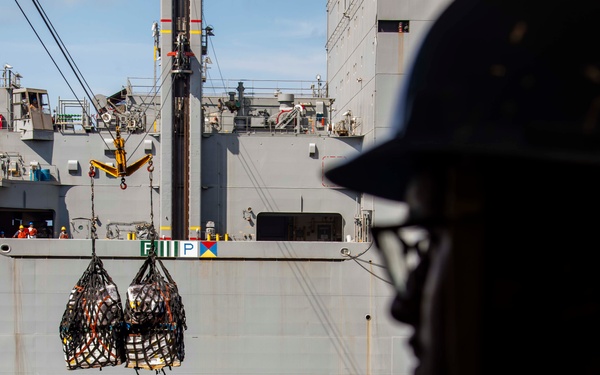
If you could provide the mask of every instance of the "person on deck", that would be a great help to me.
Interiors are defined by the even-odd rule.
[[[34,226],[33,222],[30,222],[29,225],[30,225],[28,229],[28,237],[26,238],[36,238],[37,236],[37,230]]]
[[[30,104],[29,109],[31,110],[35,110],[39,109],[39,106],[36,98],[33,98]]]
[[[18,230],[13,236],[13,238],[28,238],[28,233],[29,235],[28,229],[26,228],[22,225],[20,225]]]
[[[61,227],[61,231],[59,235],[59,239],[69,239],[69,236],[67,232],[66,231],[66,227],[62,226],[64,227]]]

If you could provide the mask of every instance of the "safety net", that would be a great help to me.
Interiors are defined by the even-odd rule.
[[[120,295],[116,286],[104,268],[101,259],[93,254],[91,262],[71,292],[60,325],[60,337],[62,341],[66,364],[69,370],[115,366],[124,362],[123,321],[123,312]]]
[[[127,299],[124,314],[126,329],[125,345],[126,357],[126,367],[138,369],[159,370],[165,367],[179,367],[184,358],[184,331],[186,327],[184,306],[176,284],[160,259],[151,252],[140,269],[127,290]]]

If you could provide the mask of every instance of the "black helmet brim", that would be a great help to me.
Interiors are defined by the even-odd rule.
[[[407,108],[405,118],[396,118],[392,128],[396,130],[394,138],[373,148],[344,164],[325,172],[325,176],[338,186],[384,198],[402,201],[409,180],[416,171],[416,162],[425,154],[441,156],[440,162],[448,155],[493,156],[521,160],[531,160],[600,165],[600,50],[586,47],[594,44],[600,34],[596,21],[600,15],[600,1],[584,1],[571,4],[565,0],[546,2],[496,1],[472,1],[462,0],[453,2],[433,25],[417,55],[408,84],[406,103],[398,103]]]
[[[335,184],[353,190],[392,200],[402,200],[407,183],[413,171],[411,154],[402,139],[392,139],[370,150],[365,152],[343,164],[326,171],[325,176]]]

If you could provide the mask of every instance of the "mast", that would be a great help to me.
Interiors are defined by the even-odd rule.
[[[161,135],[162,139],[161,164],[161,203],[160,236],[167,239],[183,240],[196,237],[195,233],[199,233],[200,219],[200,156],[201,118],[200,107],[202,85],[199,59],[201,55],[201,35],[202,25],[201,20],[202,0],[161,0],[161,44],[162,56],[161,79],[166,79],[160,92],[163,108],[161,113],[162,123]]]
[[[202,122],[203,118],[202,111],[203,80],[202,63],[203,56],[202,39],[204,30],[202,17],[203,11],[203,0],[191,0],[190,9],[190,49],[194,56],[191,61],[191,69],[193,73],[190,80],[189,113],[189,122],[190,126],[189,133],[189,155],[190,163],[188,164],[189,172],[189,188],[188,239],[200,239],[201,219],[201,193],[202,189],[201,172],[201,156]]]

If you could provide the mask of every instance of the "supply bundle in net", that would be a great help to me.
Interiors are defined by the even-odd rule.
[[[138,369],[158,370],[167,367],[179,367],[184,358],[184,332],[186,328],[184,307],[176,284],[161,261],[151,252],[129,287],[127,293],[127,300],[124,313],[127,333],[125,339],[126,367]]]
[[[120,296],[117,288],[104,268],[101,259],[93,254],[91,262],[71,292],[65,311],[62,318],[59,331],[68,370],[95,368],[99,368],[107,366],[115,366],[124,362],[123,327],[123,311]]]

